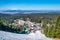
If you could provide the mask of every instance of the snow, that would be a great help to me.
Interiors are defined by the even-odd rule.
[[[38,31],[36,31],[36,33],[24,34],[20,34],[12,33],[8,32],[0,31],[0,40],[53,40],[50,38],[48,38],[43,34]]]

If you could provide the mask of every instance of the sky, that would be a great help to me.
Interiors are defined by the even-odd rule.
[[[0,0],[0,10],[60,10],[60,0]]]

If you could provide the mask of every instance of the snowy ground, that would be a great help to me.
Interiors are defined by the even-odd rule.
[[[48,38],[43,34],[42,34],[38,31],[36,31],[36,33],[24,34],[20,34],[12,33],[8,32],[0,31],[0,40],[51,40],[53,39]]]

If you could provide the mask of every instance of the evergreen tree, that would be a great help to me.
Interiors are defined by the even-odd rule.
[[[60,16],[58,16],[56,20],[55,32],[55,36],[58,38],[60,38]]]

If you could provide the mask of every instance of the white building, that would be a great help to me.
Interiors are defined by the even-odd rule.
[[[15,22],[14,23],[21,25],[24,25],[25,21],[18,19],[13,21]]]
[[[48,22],[47,26],[49,27],[50,25]]]

